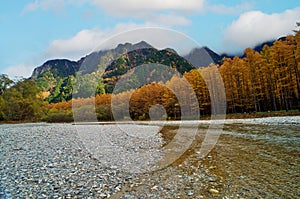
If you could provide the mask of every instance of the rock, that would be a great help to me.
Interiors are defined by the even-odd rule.
[[[193,191],[189,191],[187,195],[190,196],[191,196],[195,193]]]
[[[102,197],[106,197],[108,196],[104,193],[102,193],[98,196]]]
[[[135,197],[129,194],[126,194],[125,193],[124,198],[133,198]]]
[[[214,189],[209,189],[209,193],[214,194],[218,194],[220,192],[218,190]]]

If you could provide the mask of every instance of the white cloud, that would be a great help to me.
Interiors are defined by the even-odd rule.
[[[244,3],[238,5],[232,6],[228,6],[223,4],[209,5],[208,4],[207,9],[217,14],[223,14],[227,15],[238,14],[242,13],[251,9],[253,6],[252,4],[248,2],[244,2]]]
[[[110,49],[115,48],[118,44],[127,42],[132,43],[136,43],[141,41],[145,41],[157,48],[162,49],[168,47],[173,47],[179,51],[179,53],[184,53],[189,50],[196,45],[193,41],[189,40],[188,37],[180,33],[168,29],[156,27],[149,23],[147,24],[141,24],[130,23],[126,24],[118,24],[112,29],[103,30],[97,29],[87,30],[83,30],[79,32],[75,35],[70,38],[66,39],[62,39],[54,40],[45,51],[42,57],[49,59],[66,58],[73,60],[77,60],[82,57],[94,51],[106,49]]]
[[[205,0],[163,0],[165,1],[157,0],[113,0],[93,0],[92,3],[97,6],[111,16],[124,17],[131,17],[144,20],[148,22],[164,25],[170,26],[177,25],[189,25],[191,21],[187,20],[189,15],[202,11],[204,4]]]
[[[45,53],[45,57],[52,58],[67,58],[65,57],[72,59],[77,58],[86,54],[93,50],[96,46],[97,44],[102,42],[104,37],[105,37],[105,31],[89,30],[83,30],[79,32],[74,36],[68,39],[60,39],[52,41],[50,45],[46,50]]]
[[[93,0],[34,0],[36,1],[27,4],[23,9],[22,13],[25,14],[23,13],[39,10],[52,10],[56,12],[58,11],[62,11],[67,5],[75,5],[79,6],[92,1]]]
[[[285,11],[281,13],[269,14],[264,13],[260,11],[253,11],[247,12],[243,14],[226,29],[224,36],[224,42],[226,47],[233,46],[239,47],[241,48],[252,47],[261,42],[279,38],[280,37],[292,33],[292,31],[295,27],[296,22],[300,20],[300,7],[294,9]]]
[[[42,55],[48,59],[65,58],[74,60],[78,59],[98,49],[101,44],[111,37],[119,33],[129,30],[147,26],[147,24],[141,24],[141,25],[133,23],[128,23],[124,24],[117,24],[114,28],[110,29],[103,30],[95,28],[96,29],[88,29],[82,30],[77,33],[73,36],[67,39],[59,39],[52,41],[48,48],[45,51],[44,55]],[[105,48],[112,48],[116,46],[110,46]]]
[[[102,9],[115,15],[124,16],[143,15],[148,12],[155,12],[159,11],[170,10],[182,12],[197,12],[202,10],[204,4],[204,0],[163,0],[165,1],[157,0],[117,0],[111,1],[113,0],[92,0],[93,4],[97,5]]]
[[[23,77],[25,78],[30,77],[33,71],[33,67],[32,65],[28,65],[23,63],[15,66],[11,66],[4,69],[3,74],[7,74],[11,79],[15,79],[17,77]]]
[[[147,22],[170,26],[175,25],[186,25],[191,24],[187,17],[195,13],[202,11],[204,4],[204,0],[163,0],[165,1],[157,0],[35,0],[35,1],[26,5],[22,13],[24,13],[41,9],[42,10],[54,10],[55,12],[62,11],[64,7],[71,5],[79,5],[88,4],[92,6],[96,6],[110,16],[117,17],[129,17],[143,20]]]
[[[64,1],[58,0],[35,0],[34,2],[27,4],[24,8],[22,13],[24,13],[34,11],[39,9],[44,10],[48,10],[61,11],[64,7]]]
[[[192,22],[185,17],[179,16],[178,16],[171,14],[161,14],[154,16],[152,19],[152,21],[158,24],[164,25],[168,27],[171,27],[175,25],[190,25],[191,23]]]

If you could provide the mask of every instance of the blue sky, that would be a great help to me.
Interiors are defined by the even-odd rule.
[[[211,0],[21,0],[13,0],[0,3],[0,42],[1,46],[0,57],[0,73],[7,73],[10,77],[19,76],[27,77],[31,75],[33,68],[43,64],[47,59],[64,58],[76,60],[92,51],[97,44],[114,35],[126,30],[145,27],[159,27],[171,29],[184,33],[202,45],[207,46],[219,53],[233,53],[240,52],[247,47],[251,47],[260,42],[277,38],[287,34],[291,34],[295,27],[296,21],[300,22],[300,5],[299,0],[290,0],[286,1],[278,0],[252,0],[248,1],[242,0],[221,1]]]

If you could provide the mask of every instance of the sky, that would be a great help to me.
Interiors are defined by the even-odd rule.
[[[106,40],[125,31],[153,27],[177,31],[187,36],[202,46],[207,46],[218,53],[241,53],[247,47],[252,47],[259,43],[279,38],[292,33],[296,28],[296,22],[300,22],[300,0],[252,0],[248,1],[242,0],[142,0],[10,0],[1,2],[0,11],[0,74],[6,74],[10,77],[29,77],[35,67],[42,65],[46,60],[64,58],[76,61],[93,51],[100,44]],[[166,36],[161,39],[168,39],[172,38]]]

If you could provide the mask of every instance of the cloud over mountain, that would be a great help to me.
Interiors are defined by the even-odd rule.
[[[82,56],[95,51],[115,48],[118,44],[127,42],[132,43],[136,43],[141,41],[145,41],[157,48],[160,49],[166,48],[171,46],[175,47],[177,46],[178,53],[185,54],[189,52],[193,48],[197,46],[195,42],[191,40],[185,35],[176,31],[164,28],[155,27],[150,24],[143,24],[127,23],[125,24],[118,24],[112,29],[100,30],[102,29],[88,29],[82,30],[71,37],[66,39],[58,39],[51,42],[51,43],[45,51],[43,56],[48,59],[61,58],[66,58],[74,60],[78,59]]]
[[[226,30],[224,36],[224,41],[225,45],[233,46],[234,45],[241,48],[252,47],[261,42],[276,39],[282,36],[284,36],[288,33],[292,33],[292,30],[295,29],[296,22],[300,20],[300,7],[289,10],[287,10],[281,13],[267,14],[260,11],[251,11],[241,14],[239,18],[230,25]]]

